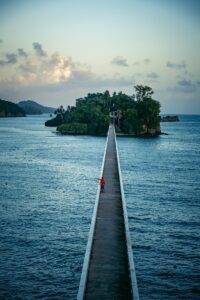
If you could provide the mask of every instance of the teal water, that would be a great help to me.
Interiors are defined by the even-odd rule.
[[[1,242],[0,249],[0,299],[75,299],[77,292],[85,250],[92,212],[95,200],[99,174],[103,155],[105,138],[62,136],[56,135],[52,128],[45,128],[43,124],[48,116],[30,117],[24,118],[0,119],[0,136],[1,140],[0,153],[0,181],[1,185],[0,196],[0,222],[1,226],[0,237]]]
[[[140,295],[140,299],[200,299],[199,278],[200,280],[200,257],[199,253],[200,239],[199,231],[200,219],[200,171],[200,116],[180,116],[181,122],[177,123],[162,123],[162,131],[169,134],[153,139],[136,139],[118,138],[125,193],[126,198],[136,271]]]
[[[104,150],[105,138],[91,137],[58,136],[53,128],[44,128],[44,122],[49,116],[30,116],[26,118],[0,119],[0,185],[0,222],[1,226],[0,237],[0,299],[76,299],[77,292],[88,234],[97,188],[99,174]],[[140,299],[199,299],[199,236],[198,232],[199,218],[199,166],[200,116],[181,116],[181,123],[162,123],[162,129],[170,135],[163,135],[155,139],[140,139],[118,138],[119,148],[134,256],[140,295]]]

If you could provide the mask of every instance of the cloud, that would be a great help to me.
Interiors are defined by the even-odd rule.
[[[32,56],[28,57],[25,61],[18,66],[18,71],[16,77],[19,83],[27,85],[36,85],[40,86],[46,84],[55,84],[61,82],[66,82],[69,78],[71,74],[73,65],[71,59],[63,56],[58,53],[54,53],[48,57],[45,57],[45,60],[40,60],[38,56]]]
[[[141,62],[137,61],[133,63],[133,66],[139,66],[141,64],[139,63]]]
[[[52,55],[48,55],[42,48],[41,44],[37,43],[33,43],[34,52],[28,53],[22,48],[17,49],[18,54],[12,53],[6,53],[5,58],[0,60],[0,65],[8,69],[6,72],[1,71],[0,76],[1,81],[6,82],[11,85],[14,84],[23,86],[38,86],[56,84],[60,82],[66,82],[68,81],[75,66],[70,57],[64,56],[57,52],[53,53]],[[42,55],[43,59],[40,59]]]
[[[189,100],[192,96],[193,98],[195,97],[199,102],[199,94],[200,82],[196,80],[192,80],[191,78],[187,77],[182,77],[173,85],[172,86],[168,86],[167,90],[170,92],[174,93],[174,95],[179,95],[179,97],[187,97]]]
[[[36,73],[37,71],[38,61],[32,57],[28,59],[25,62],[25,63],[20,64],[18,67],[18,74],[22,73],[21,72],[26,75],[26,74],[28,75],[30,73]]]
[[[58,53],[54,53],[54,55],[53,53],[48,61],[47,60],[48,63],[43,64],[43,68],[42,74],[48,78],[53,82],[58,82],[67,81],[69,78],[71,74],[71,70],[73,65],[71,58],[62,56]]]
[[[169,61],[166,63],[166,65],[167,67],[173,69],[179,70],[184,69],[188,68],[187,67],[186,63],[184,61],[180,63],[173,63]]]
[[[147,74],[147,78],[155,80],[155,79],[159,78],[159,75],[157,73],[153,72]]]
[[[9,64],[15,64],[17,61],[17,55],[13,53],[7,53],[6,56],[8,65]]]
[[[76,68],[72,68],[71,76],[67,82],[67,86],[75,86],[82,87],[90,89],[94,88],[98,89],[105,88],[105,89],[117,87],[119,88],[128,87],[134,84],[134,78],[130,76],[131,77],[123,77],[117,74],[114,75],[109,77],[105,75],[98,75],[91,71],[90,68],[78,68],[74,67]]]
[[[27,85],[15,84],[15,78],[10,79],[10,81],[0,81],[0,98],[11,100],[21,99],[38,99],[42,102],[55,107],[61,104],[66,105],[74,105],[76,99],[93,92],[102,92],[108,89],[111,93],[115,91],[120,91],[126,92],[128,89],[132,94],[132,88],[135,83],[131,77],[130,78],[110,76],[111,77],[99,76],[89,72],[85,71],[85,74],[76,73],[73,77],[71,76],[68,81],[64,82],[60,82],[52,84],[44,84],[39,86],[35,85]],[[81,76],[82,80],[79,80]]]
[[[5,66],[10,64],[14,64],[17,63],[17,55],[14,53],[6,53],[5,58],[4,60],[0,60],[0,64],[1,66]]]
[[[147,58],[143,60],[144,65],[145,64],[149,64],[151,61],[151,60]]]
[[[195,92],[197,87],[198,83],[195,83],[190,80],[191,79],[186,79],[184,78],[180,80],[177,83],[177,88],[178,90],[183,92],[186,93],[191,93]]]
[[[124,58],[120,56],[118,56],[114,58],[111,62],[111,63],[119,66],[128,67],[127,59]]]
[[[192,84],[191,80],[181,79],[183,80],[178,81],[178,85],[186,87],[190,87]]]
[[[135,77],[139,77],[143,76],[142,73],[138,72],[135,72],[134,75]]]
[[[135,61],[133,64],[133,66],[147,65],[150,64],[151,60],[148,58],[146,58],[140,61]]]
[[[0,74],[0,96],[9,99],[11,96],[13,99],[34,98],[46,99],[46,101],[53,101],[56,99],[66,100],[69,104],[71,102],[80,96],[89,92],[102,91],[108,89],[112,91],[116,90],[120,90],[124,91],[131,88],[134,85],[135,81],[133,76],[121,76],[120,74],[108,75],[99,75],[93,72],[89,66],[84,64],[78,63],[74,61],[68,56],[64,56],[57,52],[53,53],[53,54],[45,52],[45,56],[38,55],[38,49],[43,51],[42,47],[37,48],[37,52],[34,46],[34,50],[27,53],[23,48],[17,48],[17,54],[7,55],[3,61],[5,65],[6,70],[4,73],[3,68]]]
[[[73,72],[71,74],[71,79],[70,77],[71,82],[88,82],[94,80],[95,80],[96,76],[89,68],[84,69],[78,68],[79,69],[74,68]]]
[[[40,43],[36,42],[35,42],[31,45],[33,45],[33,48],[38,56],[44,57],[48,55],[47,54],[42,48],[42,45]]]
[[[24,58],[28,57],[28,54],[22,49],[24,48],[18,48],[18,55],[22,57],[26,57]]]

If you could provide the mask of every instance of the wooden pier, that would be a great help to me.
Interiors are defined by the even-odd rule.
[[[117,146],[114,126],[110,125],[108,133],[102,166],[101,175],[103,175],[106,181],[105,190],[100,193],[100,186],[98,190],[89,235],[78,293],[77,300],[90,299],[100,300],[113,299],[131,299],[138,300],[139,298],[133,258],[125,200]]]

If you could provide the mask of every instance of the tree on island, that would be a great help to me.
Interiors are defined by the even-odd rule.
[[[103,93],[89,93],[86,97],[77,99],[76,102],[76,106],[68,106],[66,110],[62,109],[57,109],[57,114],[55,118],[47,121],[44,125],[48,126],[58,126],[57,130],[63,134],[78,134],[101,135],[106,135],[111,118],[115,124],[116,130],[118,133],[125,134],[139,135],[160,134],[160,122],[159,118],[160,108],[160,103],[157,101],[152,99],[153,91],[149,86],[136,85],[135,88],[135,95],[129,96],[121,92],[115,93],[111,96],[108,90]]]
[[[159,119],[160,108],[160,104],[159,102],[152,99],[153,92],[152,88],[151,88],[147,86],[146,86],[139,85],[135,86],[136,93],[135,95],[137,107],[138,117],[140,121],[143,125],[143,128],[146,128],[147,132],[147,135],[151,130],[153,128],[155,128],[159,126],[160,118]]]

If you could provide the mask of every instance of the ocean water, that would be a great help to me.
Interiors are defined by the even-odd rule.
[[[177,123],[162,123],[162,131],[170,134],[151,139],[138,139],[118,138],[126,201],[129,218],[129,223],[133,247],[133,252],[138,284],[140,299],[200,299],[200,232],[199,228],[200,222],[200,116],[180,116],[181,122]]]
[[[58,136],[53,128],[45,128],[44,123],[48,115],[20,118],[0,119],[0,245],[0,299],[76,299],[77,292],[97,188],[99,174],[104,150],[105,138],[96,137]],[[140,139],[118,138],[119,151],[133,247],[133,251],[139,289],[140,299],[199,299],[199,222],[199,170],[200,116],[181,116],[181,123],[162,123],[162,131],[169,133],[154,139]]]
[[[44,123],[48,116],[30,116],[25,118],[18,118],[0,119],[0,182],[1,186],[0,193],[0,295],[0,299],[76,299],[91,218],[96,195],[98,181],[104,149],[105,138],[87,137],[58,136],[53,128],[45,128]]]

